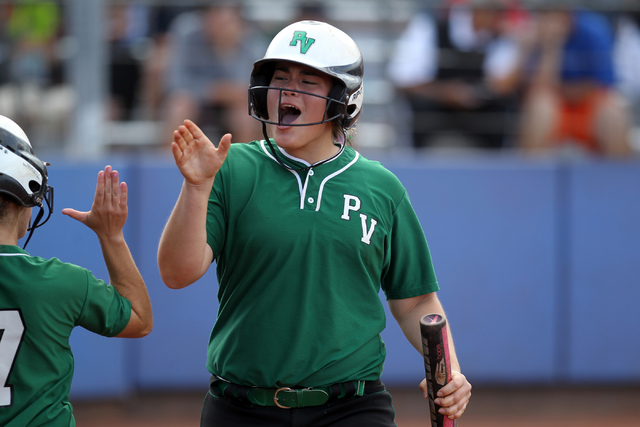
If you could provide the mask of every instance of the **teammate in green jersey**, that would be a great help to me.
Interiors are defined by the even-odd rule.
[[[181,193],[161,237],[158,254],[161,277],[168,287],[178,289],[196,282],[216,261],[220,305],[209,341],[207,367],[212,375],[201,418],[201,426],[395,426],[390,396],[380,381],[386,350],[379,333],[385,328],[385,313],[377,293],[383,288],[391,311],[410,342],[420,353],[422,346],[418,320],[427,313],[444,313],[436,293],[438,286],[426,239],[406,192],[397,178],[380,164],[364,158],[346,143],[362,107],[363,58],[352,38],[336,28],[321,22],[303,21],[288,26],[274,37],[263,59],[255,62],[250,83],[250,114],[262,122],[265,140],[231,145],[231,134],[223,136],[217,147],[189,119],[173,133],[172,156],[184,178]],[[455,419],[463,415],[471,394],[471,386],[461,371],[450,341],[453,377],[436,401],[448,417]],[[419,386],[426,395],[426,381]]]
[[[93,205],[89,213],[66,208],[63,213],[83,223],[97,234],[109,273],[110,285],[96,278],[86,269],[53,258],[48,260],[31,255],[18,246],[18,240],[39,226],[46,203],[50,216],[53,205],[53,190],[49,185],[46,165],[35,156],[27,136],[16,123],[0,115],[0,425],[6,427],[48,426],[59,427],[75,426],[69,395],[74,366],[69,338],[74,326],[80,326],[99,335],[136,338],[147,335],[152,330],[152,310],[145,284],[134,262],[122,232],[127,216],[127,185],[119,182],[118,172],[108,166],[99,173]],[[41,207],[34,223],[30,226],[32,207]]]

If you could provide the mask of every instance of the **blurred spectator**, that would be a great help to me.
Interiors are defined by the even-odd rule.
[[[61,5],[54,1],[46,1],[19,0],[8,4],[3,3],[0,12],[0,19],[3,23],[0,36],[3,40],[2,56],[6,80],[2,80],[3,85],[0,89],[0,114],[13,117],[33,135],[34,146],[61,141],[65,136],[74,102],[73,90],[65,81],[63,73],[63,62],[60,55],[59,44],[63,26]]]
[[[4,2],[0,4],[0,88],[10,81],[9,66],[10,68],[11,41],[8,28],[8,23],[11,17],[12,5]]]
[[[109,12],[108,38],[109,42],[109,92],[110,96],[109,109],[109,116],[111,120],[131,120],[139,102],[142,67],[148,48],[147,38],[148,30],[148,7],[134,3],[127,4],[119,3],[110,5]]]
[[[510,116],[516,105],[514,94],[515,89],[506,78],[511,76],[510,72],[517,50],[514,44],[502,34],[509,20],[517,18],[516,11],[507,0],[470,0],[454,2],[432,13],[420,13],[415,15],[398,41],[387,71],[392,81],[409,102],[413,113],[413,143],[415,147],[442,145],[458,145],[496,149],[505,146],[505,137],[509,134]]]
[[[306,20],[311,20],[323,22],[328,22],[327,8],[324,1],[312,0],[301,0],[298,4],[298,12],[296,17],[292,21],[291,23]]]
[[[160,111],[166,97],[166,74],[168,65],[169,37],[169,30],[172,22],[180,14],[192,10],[194,6],[162,5],[156,5],[150,9],[149,18],[149,37],[150,45],[142,67],[141,106],[141,113],[144,119],[151,120],[160,120],[161,116]]]
[[[618,78],[618,86],[619,90],[631,104],[631,106],[634,112],[633,119],[636,126],[640,126],[640,10],[639,5],[636,0],[627,0],[622,3],[623,8],[616,21],[616,29],[614,53],[614,61]]]
[[[248,142],[255,139],[262,138],[259,123],[248,114],[248,83],[254,60],[262,58],[266,44],[261,36],[250,31],[251,26],[243,19],[241,6],[234,2],[218,2],[201,10],[181,14],[172,23],[169,36],[170,40],[167,75],[166,121],[165,126],[170,130],[167,135],[187,118],[202,124],[203,131],[211,133],[210,138],[215,140],[224,133],[232,132],[234,142]]]
[[[606,17],[595,12],[575,9],[560,0],[540,0],[534,12],[532,25],[522,32],[521,47],[527,71],[526,83],[527,91],[524,103],[521,142],[523,149],[532,152],[556,149],[608,155],[624,156],[631,153],[629,141],[630,129],[629,115],[623,97],[614,89],[613,30]]]

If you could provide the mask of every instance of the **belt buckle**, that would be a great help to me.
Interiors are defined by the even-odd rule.
[[[273,400],[276,406],[280,408],[287,409],[291,409],[291,407],[281,405],[278,401],[278,400],[277,396],[279,392],[284,391],[292,391],[292,389],[288,387],[284,387],[277,389],[273,397]]]

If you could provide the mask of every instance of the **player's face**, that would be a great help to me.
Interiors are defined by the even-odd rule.
[[[327,96],[333,84],[332,78],[309,67],[299,64],[283,61],[279,61],[276,65],[270,85],[272,87],[284,88],[289,90],[269,90],[267,96],[268,116],[282,123],[281,125],[270,125],[270,132],[277,144],[286,150],[291,155],[313,162],[324,159],[322,151],[332,149],[331,131],[332,127],[331,122],[307,126],[289,126],[293,124],[304,124],[321,122],[324,118],[327,105],[327,100],[318,96]],[[295,91],[303,91],[311,94],[303,94]]]

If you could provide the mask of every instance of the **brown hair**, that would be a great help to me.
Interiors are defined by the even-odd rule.
[[[11,203],[15,203],[12,199],[12,198],[2,193],[0,193],[0,220],[4,218],[8,209],[9,204]]]

